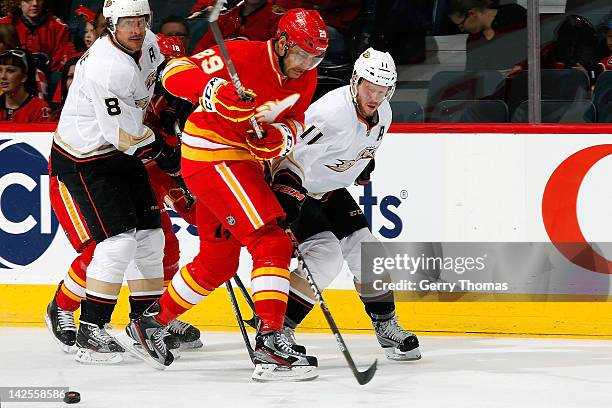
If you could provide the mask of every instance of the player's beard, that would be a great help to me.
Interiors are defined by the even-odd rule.
[[[354,104],[357,112],[361,117],[369,122],[371,122],[375,117],[377,113],[378,108],[373,109],[372,113],[368,115],[365,111],[360,105],[358,95],[355,99]]]

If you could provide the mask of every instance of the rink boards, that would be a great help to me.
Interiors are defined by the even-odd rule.
[[[376,155],[376,167],[371,185],[350,190],[371,222],[373,232],[384,241],[443,242],[547,242],[578,236],[589,242],[609,242],[612,234],[612,142],[612,127],[467,125],[441,127],[397,125],[393,127]],[[46,126],[0,128],[0,325],[40,325],[46,304],[75,254],[57,224],[48,201],[47,161],[53,130]],[[399,315],[407,327],[415,331],[450,333],[483,333],[612,337],[612,305],[607,301],[610,290],[610,274],[584,270],[585,279],[594,287],[571,295],[555,292],[551,302],[514,301],[458,301],[453,297],[426,296],[418,302],[398,302]],[[345,329],[368,329],[370,324],[354,291],[350,272],[345,268],[326,293],[326,298],[341,327]],[[235,320],[224,288],[215,292],[201,305],[189,312],[188,319],[195,324],[212,328],[235,327]],[[189,262],[197,250],[195,230],[178,217],[173,218],[181,246],[181,264]],[[318,309],[304,323],[304,327],[320,330],[327,326]],[[127,321],[127,301],[121,301],[114,316],[118,324]],[[249,255],[243,252],[239,274],[248,282],[250,263]],[[549,278],[552,287],[558,287],[564,276],[552,274]],[[604,247],[603,258],[612,259]],[[555,205],[543,206],[544,201]]]

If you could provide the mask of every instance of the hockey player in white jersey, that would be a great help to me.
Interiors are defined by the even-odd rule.
[[[394,62],[390,54],[370,48],[363,52],[355,63],[350,85],[331,91],[312,104],[306,112],[306,129],[289,155],[273,165],[273,190],[287,215],[287,220],[298,240],[306,262],[318,286],[324,290],[340,272],[345,260],[355,277],[355,282],[366,311],[370,317],[379,342],[390,360],[416,360],[421,358],[417,336],[401,327],[397,321],[393,291],[359,290],[369,282],[361,280],[361,242],[378,242],[370,231],[364,214],[346,188],[355,182],[367,183],[374,166],[374,157],[393,119],[389,101],[394,92],[397,75]],[[305,352],[303,347],[295,344],[294,330],[316,304],[310,287],[299,271],[293,271],[283,334],[300,352]]]
[[[82,363],[99,364],[121,362],[124,349],[103,328],[110,320],[128,264],[134,260],[138,268],[130,268],[126,277],[131,291],[130,302],[132,314],[141,314],[163,292],[163,273],[162,262],[164,242],[159,211],[142,159],[155,157],[160,168],[172,174],[179,170],[179,154],[143,124],[143,115],[153,94],[158,67],[163,61],[155,35],[149,30],[151,11],[147,0],[106,0],[103,8],[108,34],[95,42],[77,63],[74,78],[54,138],[51,154],[51,171],[66,187],[85,221],[82,233],[90,236],[97,244],[91,262],[87,268],[86,297],[82,302],[79,328],[76,339],[77,351],[76,360]]]

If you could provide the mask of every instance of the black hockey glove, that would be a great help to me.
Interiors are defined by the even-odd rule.
[[[172,146],[166,143],[165,142],[161,133],[157,133],[153,142],[137,149],[133,156],[143,160],[155,160],[161,170],[173,177],[181,175],[180,168],[180,145]]]
[[[176,126],[178,123],[179,130],[184,128],[187,119],[193,110],[193,105],[188,101],[170,95],[166,98],[168,99],[168,104],[159,114],[160,123],[163,130],[167,133],[175,135],[177,132]]]
[[[169,175],[173,177],[179,176],[181,173],[181,168],[180,164],[181,159],[180,150],[180,146],[174,147],[164,143],[164,144],[160,153],[155,160],[160,169]]]
[[[183,129],[188,117],[193,111],[194,108],[192,103],[169,94],[167,96],[168,103],[167,107],[160,112],[160,120],[163,128],[167,133],[176,134],[175,124],[178,122],[180,130]]]
[[[195,198],[188,188],[182,176],[178,175],[179,176],[171,176],[174,181],[176,182],[180,189],[183,193],[182,197],[185,201],[185,202],[184,206],[186,210],[189,210],[193,204],[194,204],[196,199]]]
[[[157,133],[153,142],[141,147],[137,148],[133,155],[135,157],[142,159],[156,159],[160,155],[165,144],[160,136]]]
[[[357,178],[354,183],[357,186],[362,185],[366,185],[370,183],[370,177],[375,168],[375,160],[372,158],[368,164],[360,174]]]
[[[305,199],[306,190],[302,187],[300,178],[293,173],[287,170],[278,173],[274,178],[272,189],[277,199],[286,213],[286,217],[284,222],[287,226],[298,218],[302,205]]]

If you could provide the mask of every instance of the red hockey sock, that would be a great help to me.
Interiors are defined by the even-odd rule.
[[[289,284],[289,270],[276,267],[261,267],[253,270],[252,275],[252,290],[256,313],[262,320],[261,331],[273,330],[280,331],[283,325],[288,299],[287,291]]]
[[[66,311],[70,311],[75,312],[80,306],[81,298],[67,289],[63,280],[60,284],[59,290],[56,294],[56,302],[59,308]],[[85,290],[85,288],[82,289]]]
[[[194,262],[183,267],[173,278],[172,281],[160,299],[160,313],[154,318],[161,324],[166,325],[198,303],[202,300],[216,288],[206,282],[195,273]]]
[[[253,269],[251,277],[251,289],[257,315],[262,319],[261,331],[272,330],[280,331],[283,325],[287,305],[288,293],[290,284],[289,280],[290,274],[288,269],[292,251],[292,244],[285,232],[276,225],[268,225],[259,229],[248,240],[247,247],[253,258]]]
[[[93,245],[92,248],[86,247],[83,252],[74,259],[63,280],[60,288],[56,295],[56,301],[59,308],[69,311],[76,311],[80,306],[80,302],[85,298],[86,290],[86,270],[91,260],[93,253]]]

